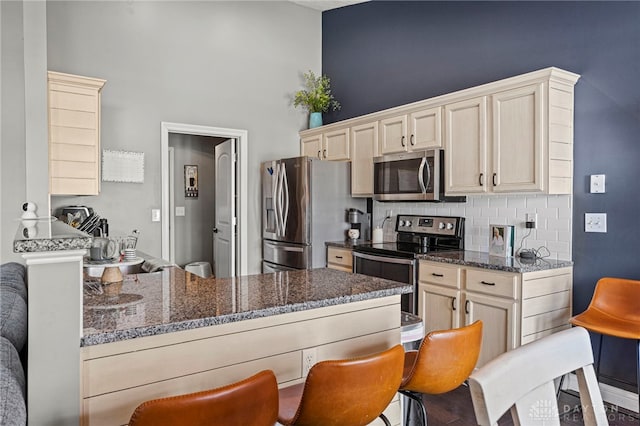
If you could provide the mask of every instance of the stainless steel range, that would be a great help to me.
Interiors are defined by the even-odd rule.
[[[405,215],[398,215],[395,228],[397,232],[396,241],[361,245],[357,245],[353,250],[354,272],[366,275],[384,278],[411,284],[414,288],[413,294],[402,295],[402,310],[415,314],[417,310],[417,262],[416,255],[437,251],[464,250],[464,225],[465,219],[461,217],[439,216]]]

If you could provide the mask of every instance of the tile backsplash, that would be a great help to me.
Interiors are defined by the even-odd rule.
[[[548,249],[550,259],[571,260],[572,256],[571,246],[572,236],[572,197],[568,195],[494,195],[490,196],[467,196],[467,203],[389,203],[373,202],[373,226],[381,226],[387,211],[392,210],[393,217],[384,224],[384,241],[394,241],[396,216],[400,214],[421,214],[465,217],[465,249],[475,251],[488,251],[490,236],[489,224],[508,225],[515,225],[515,251],[520,248],[537,249],[544,247]],[[525,228],[526,213],[537,213],[537,222],[535,230]],[[542,248],[541,255],[546,254]]]

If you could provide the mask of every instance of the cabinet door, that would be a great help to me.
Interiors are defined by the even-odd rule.
[[[460,295],[460,291],[456,289],[423,283],[419,283],[418,288],[418,314],[423,320],[425,330],[425,334],[435,330],[442,330],[460,327],[460,316],[459,311],[461,304]]]
[[[322,160],[322,134],[306,137],[301,139],[301,156],[316,157]]]
[[[507,299],[476,294],[468,291],[465,295],[465,311],[466,317],[465,324],[470,324],[478,320],[483,321],[483,334],[482,347],[477,366],[478,368],[497,356],[514,348],[517,346],[517,336],[515,332],[517,319],[516,301],[512,299]]]
[[[407,130],[407,116],[405,115],[384,119],[380,121],[380,134],[379,138],[380,146],[379,150],[382,155],[407,151],[407,142],[406,138]]]
[[[373,157],[377,156],[378,136],[378,121],[374,122],[352,127],[350,139],[351,145],[351,188],[352,196],[358,196],[371,197],[373,193]]]
[[[48,117],[49,171],[49,192],[53,195],[98,195],[100,191],[100,140],[101,90],[105,83],[105,80],[48,71]]]
[[[542,177],[543,171],[542,144],[543,131],[542,126],[542,82],[541,83],[499,93],[492,96],[492,112],[493,120],[492,143],[492,165],[495,182],[493,188],[494,192],[513,192],[517,191],[540,192],[544,190]]]
[[[322,157],[327,160],[334,161],[338,161],[349,160],[349,128],[342,129],[325,133],[323,137],[323,146]]]
[[[486,103],[486,97],[479,97],[445,106],[445,146],[446,152],[445,159],[446,163],[445,190],[446,194],[466,194],[486,192],[488,187],[491,183],[490,178],[487,174],[486,153],[487,148]]]
[[[409,119],[409,148],[413,150],[417,149],[442,148],[441,113],[441,107],[437,107],[415,112],[410,114]]]

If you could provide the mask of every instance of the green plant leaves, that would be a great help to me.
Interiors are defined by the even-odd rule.
[[[334,98],[331,92],[330,85],[330,80],[326,75],[316,76],[311,70],[303,75],[305,89],[296,92],[294,99],[294,107],[301,106],[311,112],[328,112],[330,108],[333,111],[341,109],[341,105]]]

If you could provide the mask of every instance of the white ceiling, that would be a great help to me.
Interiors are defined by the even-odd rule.
[[[322,11],[338,8],[350,5],[364,2],[369,0],[288,0],[294,3],[310,8],[317,10]]]

